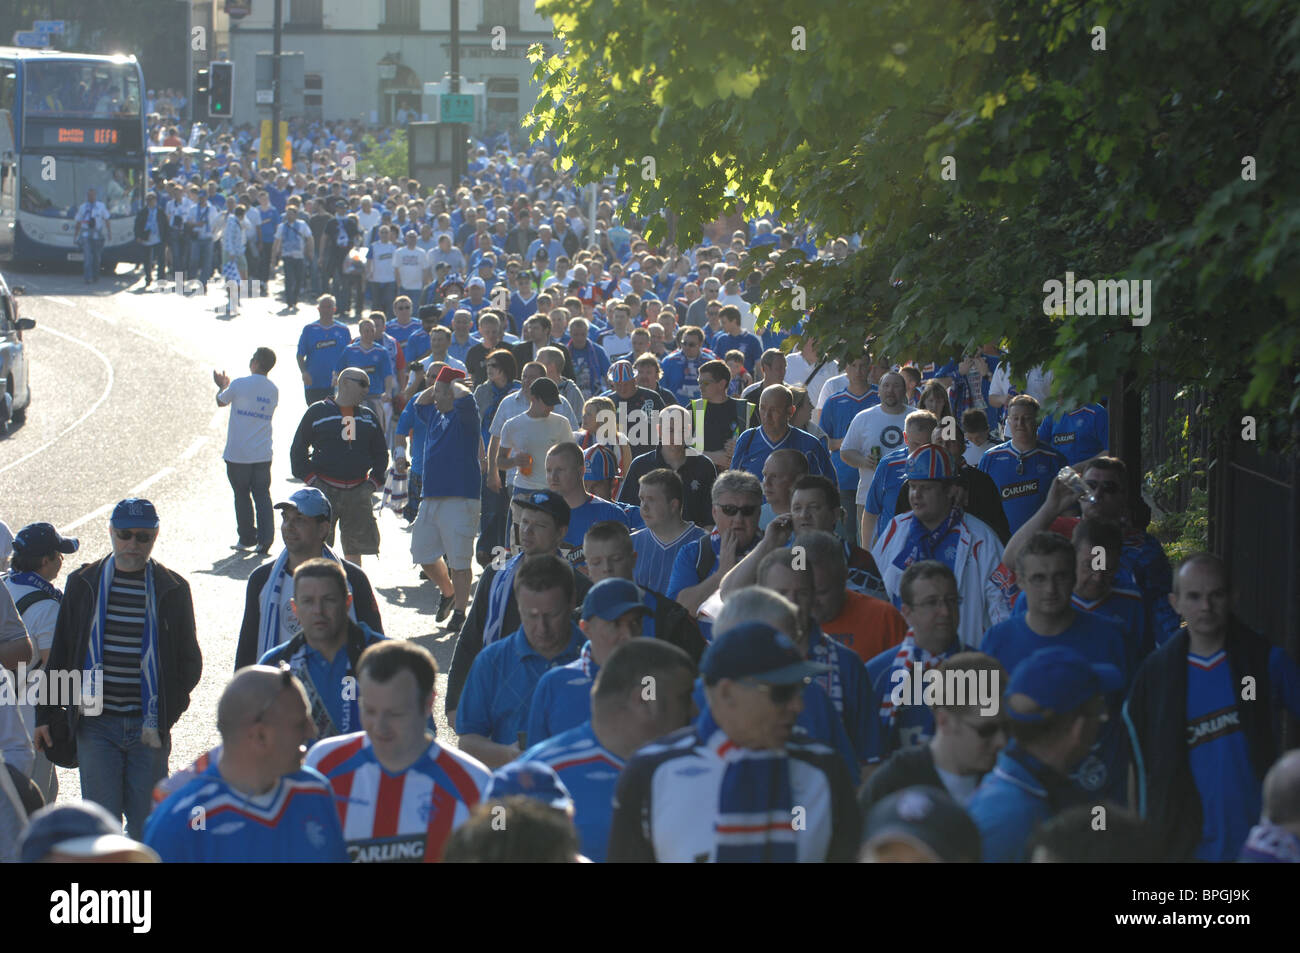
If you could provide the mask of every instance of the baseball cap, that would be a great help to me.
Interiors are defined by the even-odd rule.
[[[55,851],[81,858],[89,858],[121,853],[130,855],[130,860],[138,862],[159,862],[160,858],[152,849],[123,835],[120,824],[102,807],[94,802],[83,801],[67,804],[58,804],[45,807],[33,814],[20,839],[20,858],[23,863],[37,863]]]
[[[701,660],[700,669],[706,684],[713,685],[723,678],[734,679],[746,678],[775,685],[796,683],[812,676],[829,671],[829,666],[807,661],[790,638],[767,623],[747,622],[716,636]]]
[[[932,853],[942,862],[979,862],[981,858],[981,841],[978,828],[966,812],[947,792],[931,786],[915,785],[890,794],[874,805],[868,813],[864,829],[863,846],[870,847],[888,840],[903,840],[920,846]]]
[[[57,552],[68,554],[76,553],[80,545],[78,539],[61,536],[53,525],[47,522],[39,522],[26,525],[14,536],[12,544],[15,553],[29,558],[43,558]]]
[[[606,445],[595,444],[584,451],[584,480],[599,481],[610,479],[614,479],[617,473],[618,463],[614,450]]]
[[[571,509],[561,495],[549,490],[518,490],[512,498],[512,503],[528,509],[533,509],[549,514],[561,525],[568,525],[571,518]]]
[[[116,528],[157,528],[159,524],[159,518],[153,505],[150,501],[140,498],[127,498],[116,504],[111,516],[110,525]]]
[[[274,509],[295,508],[304,516],[311,517],[330,517],[332,513],[331,504],[322,491],[314,487],[305,487],[294,492],[288,500],[275,504]]]
[[[946,451],[940,446],[933,444],[926,444],[911,453],[907,459],[904,478],[908,481],[947,481],[955,478],[953,467]]]
[[[485,288],[486,286],[484,280],[480,277],[476,276],[469,279],[465,286],[467,289],[476,287],[481,288]]]
[[[607,380],[611,383],[620,383],[634,380],[635,376],[633,365],[629,362],[625,360],[620,360],[613,363],[610,367],[607,373]]]
[[[1094,696],[1112,693],[1124,688],[1124,676],[1115,665],[1090,662],[1077,651],[1066,646],[1050,646],[1036,651],[1018,664],[1011,676],[1006,692],[1007,696],[1024,695],[1033,701],[1042,711],[1031,713],[1019,713],[1009,704],[1003,708],[1010,719],[1023,723],[1040,722],[1055,714],[1074,711]]]
[[[607,578],[593,585],[583,600],[581,618],[585,621],[597,616],[607,621],[615,621],[627,612],[638,610],[650,613],[650,607],[645,603],[643,594],[637,585],[630,580],[619,578]]]
[[[530,384],[529,391],[530,396],[539,398],[545,403],[551,406],[557,406],[560,402],[560,397],[557,385],[547,377],[539,377]]]
[[[441,311],[437,305],[430,304],[421,306],[418,310],[418,316],[419,320],[424,321],[427,319],[432,320],[438,320]]]
[[[493,773],[483,800],[498,800],[514,795],[522,795],[538,800],[551,807],[572,814],[575,808],[572,796],[554,769],[542,762],[516,762],[507,764]]]
[[[368,373],[360,367],[348,367],[340,371],[338,379],[340,383],[346,381],[356,383],[366,387],[370,386],[370,379]]]
[[[465,372],[449,365],[444,365],[439,370],[434,379],[434,383],[450,382],[463,379],[468,375]]]
[[[496,261],[495,256],[488,254],[490,255],[485,255],[480,259],[479,266],[481,268],[487,265],[495,267]]]

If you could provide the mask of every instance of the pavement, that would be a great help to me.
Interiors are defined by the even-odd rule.
[[[28,522],[47,521],[81,541],[81,550],[65,562],[68,572],[109,552],[108,514],[117,499],[141,495],[155,502],[162,523],[153,558],[188,578],[194,598],[198,637],[204,660],[202,678],[172,735],[170,770],[177,771],[220,741],[214,718],[219,695],[231,676],[248,577],[264,561],[282,551],[278,534],[270,557],[233,550],[236,533],[232,496],[222,460],[229,409],[216,406],[213,370],[243,377],[256,347],[271,347],[279,360],[269,376],[281,398],[273,419],[272,499],[281,501],[301,485],[290,481],[288,450],[305,405],[295,354],[301,327],[317,319],[314,305],[306,302],[291,314],[276,296],[243,301],[240,315],[227,319],[217,280],[210,296],[177,294],[169,281],[144,292],[142,273],[123,267],[88,286],[77,272],[5,271],[10,285],[25,286],[19,312],[38,324],[25,334],[33,396],[26,422],[0,437],[0,518],[15,532]],[[377,596],[387,636],[418,641],[435,655],[440,671],[435,709],[440,741],[454,744],[457,739],[444,720],[441,697],[456,635],[434,623],[439,592],[410,561],[409,532],[401,518],[386,510],[380,514],[381,554],[362,561]],[[77,771],[59,769],[60,802],[80,797]]]

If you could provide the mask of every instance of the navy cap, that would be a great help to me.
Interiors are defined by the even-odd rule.
[[[507,764],[493,773],[483,800],[499,800],[512,795],[521,795],[533,798],[553,808],[572,814],[576,808],[571,794],[558,775],[550,766],[542,762],[522,762],[516,761]]]
[[[37,863],[54,852],[85,858],[121,853],[132,853],[136,860],[157,862],[159,858],[152,849],[123,835],[121,825],[96,802],[80,801],[75,803],[50,805],[33,814],[20,839],[20,858],[23,863]]]
[[[607,578],[593,585],[583,600],[581,617],[584,621],[596,617],[609,621],[615,621],[628,612],[637,610],[648,613],[652,609],[645,603],[643,593],[633,581],[621,578]]]
[[[543,376],[532,381],[529,388],[530,396],[540,399],[549,406],[557,406],[560,402],[560,397],[557,385],[550,378]]]
[[[440,317],[440,308],[436,305],[430,304],[420,306],[418,313],[419,320],[423,321],[427,319],[436,320]]]
[[[769,624],[760,622],[747,622],[730,629],[715,638],[706,651],[700,663],[700,670],[706,683],[712,685],[723,679],[749,679],[770,684],[792,684],[829,670],[829,666],[807,661],[791,639]]]
[[[275,504],[274,509],[295,508],[303,515],[310,517],[330,517],[332,513],[332,507],[327,497],[318,489],[314,487],[305,487],[293,493],[288,500]]]
[[[75,553],[79,548],[79,539],[63,537],[52,524],[45,522],[37,522],[24,527],[14,536],[12,545],[15,553],[30,558],[44,558],[56,552],[67,554]]]
[[[1124,688],[1124,676],[1115,665],[1090,663],[1083,655],[1066,646],[1053,646],[1038,650],[1017,665],[1008,684],[1006,695],[1023,695],[1031,699],[1042,711],[1028,714],[1018,713],[1009,705],[1005,706],[1007,717],[1023,723],[1041,722],[1051,715],[1075,711],[1094,696],[1112,693]]]
[[[528,509],[538,510],[552,516],[558,525],[568,525],[571,518],[571,508],[560,494],[547,490],[519,490],[513,496],[512,503]]]
[[[868,848],[890,840],[901,840],[917,844],[929,850],[942,862],[979,862],[981,858],[981,840],[978,828],[968,814],[947,792],[934,787],[916,785],[890,794],[874,805],[868,814],[864,828],[863,844]]]
[[[119,502],[114,508],[109,524],[115,528],[159,528],[159,518],[153,505],[149,500],[138,498],[128,498]]]

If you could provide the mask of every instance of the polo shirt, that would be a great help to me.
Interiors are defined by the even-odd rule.
[[[836,479],[835,471],[828,452],[820,440],[811,434],[798,428],[790,427],[785,436],[773,444],[761,426],[744,431],[737,439],[731,462],[731,469],[746,470],[761,480],[763,467],[769,455],[779,449],[793,449],[804,455],[808,462],[810,474]]]
[[[706,534],[703,530],[693,523],[688,523],[683,531],[674,539],[666,543],[661,541],[648,527],[638,530],[632,534],[631,538],[636,555],[634,570],[634,580],[637,585],[659,592],[665,592],[671,583],[671,577],[677,553],[686,545],[698,540]]]
[[[606,860],[609,835],[612,821],[614,793],[625,762],[599,743],[589,719],[580,725],[558,734],[528,749],[518,760],[524,762],[538,762],[546,764],[554,770],[573,798],[575,809],[574,823],[579,835],[580,849],[583,856],[598,864]]]
[[[528,743],[534,745],[579,725],[591,719],[591,689],[600,667],[591,658],[591,646],[589,640],[584,646],[578,659],[563,666],[546,672],[538,682],[530,707],[527,732]]]
[[[898,646],[906,635],[907,625],[900,612],[889,602],[847,588],[843,605],[837,616],[821,624],[821,631],[857,654],[864,665],[891,648]]]

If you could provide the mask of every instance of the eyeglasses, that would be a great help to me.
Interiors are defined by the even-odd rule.
[[[1000,719],[986,719],[982,718],[975,722],[963,720],[964,724],[981,739],[988,740],[1006,728]]]
[[[1109,494],[1118,494],[1121,489],[1120,484],[1114,481],[1106,481],[1088,480],[1084,482],[1088,488],[1096,493],[1097,492]]]
[[[123,529],[114,529],[114,535],[120,540],[126,542],[134,538],[137,542],[148,543],[154,540],[156,536],[156,532],[139,531],[135,532]]]
[[[754,504],[747,505],[723,504],[715,504],[722,513],[729,517],[733,517],[739,515],[747,517],[752,516],[758,512],[762,508],[758,505]]]
[[[294,686],[294,679],[288,662],[282,661],[278,665],[280,681],[279,686],[281,690]],[[265,703],[252,720],[254,724],[261,721],[274,703],[279,694],[278,692]]]
[[[795,697],[801,693],[810,681],[807,677],[797,682],[789,684],[776,685],[750,680],[744,680],[747,685],[767,695],[770,701],[777,706],[784,706],[790,703]]]
[[[399,305],[394,307],[395,310],[406,311],[412,310],[410,305],[403,306]]]
[[[942,605],[956,611],[959,607],[962,601],[960,597],[950,597],[941,599],[936,597],[925,600],[914,604],[910,604],[912,608],[921,609],[927,611],[933,611]]]

